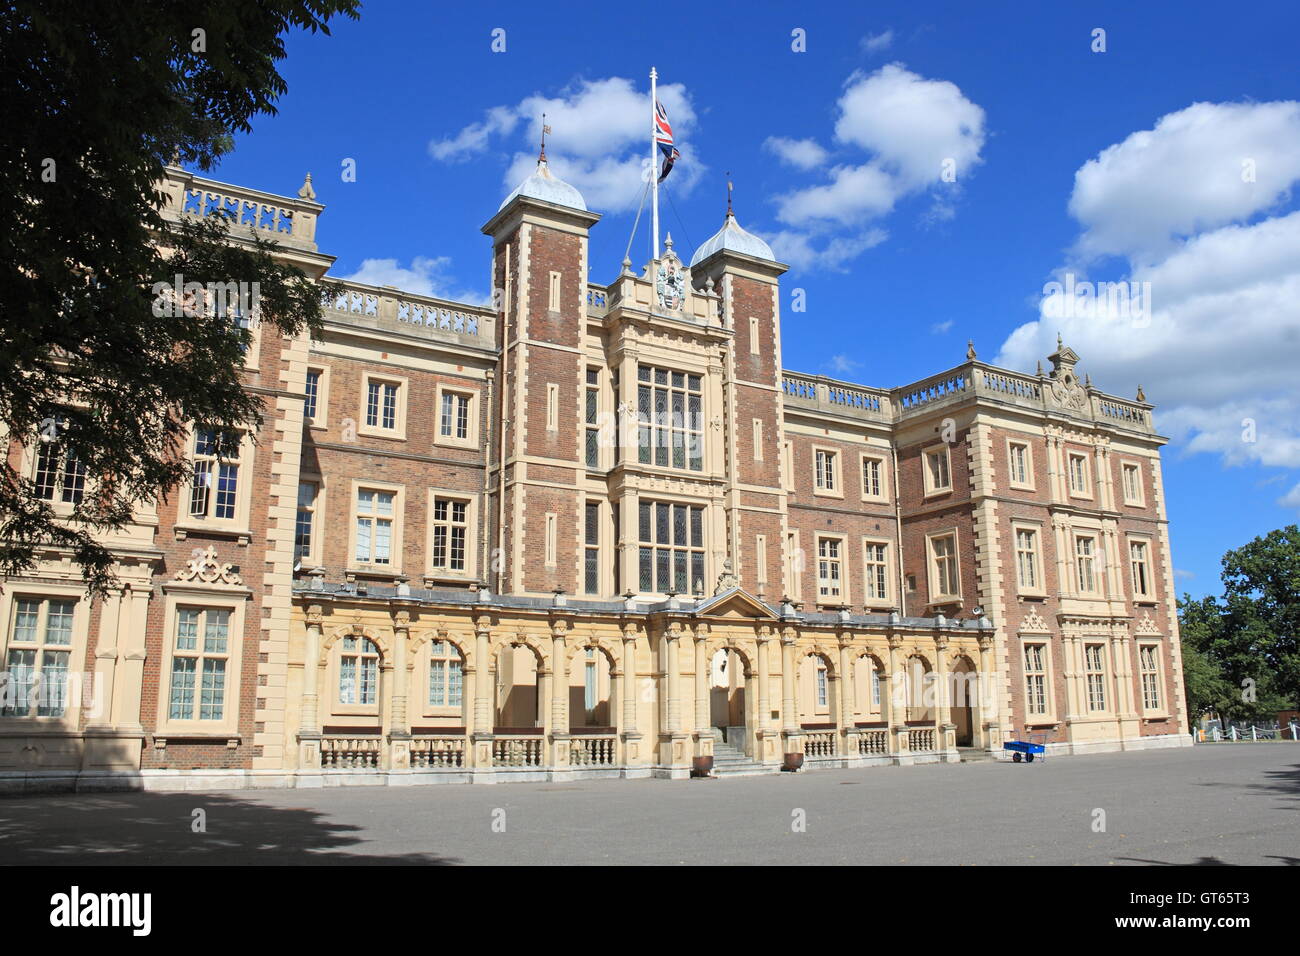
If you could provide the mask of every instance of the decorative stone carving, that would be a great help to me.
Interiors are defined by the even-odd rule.
[[[1022,619],[1019,630],[1024,631],[1048,632],[1049,628],[1047,623],[1038,612],[1037,608],[1032,608],[1029,613]]]
[[[733,566],[730,558],[725,558],[722,563],[722,571],[719,575],[714,594],[717,595],[729,590],[739,587],[739,581],[733,570]]]
[[[175,576],[176,581],[212,584],[243,585],[239,574],[235,572],[231,563],[223,563],[219,561],[214,546],[209,546],[205,551],[197,553]]]
[[[673,244],[670,235],[665,242],[665,252],[657,271],[656,288],[660,308],[669,311],[681,311],[684,305],[685,289],[685,277],[680,260],[672,249]]]
[[[1158,626],[1148,611],[1142,618],[1136,624],[1134,630],[1137,635],[1148,636],[1146,635],[1158,636],[1160,633]]]

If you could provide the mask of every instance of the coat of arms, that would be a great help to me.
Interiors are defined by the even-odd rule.
[[[662,309],[673,311],[680,311],[683,305],[685,290],[685,281],[680,262],[673,254],[669,253],[662,262],[658,271],[656,286],[659,304]]]

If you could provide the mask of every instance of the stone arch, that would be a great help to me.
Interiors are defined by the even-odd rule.
[[[565,710],[568,716],[568,729],[572,734],[591,733],[593,728],[609,728],[618,729],[620,708],[618,683],[621,672],[620,664],[622,656],[598,635],[592,634],[579,637],[565,648],[567,680]],[[589,650],[594,652],[590,659],[585,654]]]
[[[933,721],[937,713],[936,690],[933,685],[935,672],[934,664],[927,654],[915,648],[907,656],[904,662],[904,689],[906,705],[906,721]]]
[[[823,727],[828,724],[839,726],[839,697],[843,690],[838,685],[838,673],[835,654],[820,644],[796,648],[795,660],[796,708],[800,725]]]
[[[601,652],[606,659],[610,670],[611,676],[616,677],[621,676],[623,655],[621,649],[613,646],[607,639],[602,636],[593,634],[585,638],[580,638],[566,647],[566,660],[571,672],[574,659],[584,650],[589,647],[594,648]]]
[[[455,647],[460,654],[465,670],[469,671],[474,667],[476,650],[473,633],[463,633],[444,628],[429,628],[418,630],[411,628],[409,642],[410,660],[414,661],[425,644],[438,640],[444,641]]]
[[[326,658],[336,643],[344,637],[353,636],[363,637],[371,641],[377,647],[382,661],[387,664],[393,660],[393,640],[391,629],[378,629],[368,628],[360,624],[342,626],[335,628],[323,639],[320,649],[321,657]]]
[[[492,682],[494,707],[493,727],[516,728],[538,728],[544,726],[546,715],[546,687],[549,658],[545,648],[538,645],[537,639],[521,631],[510,635],[503,634],[492,646],[490,654],[490,678]]]
[[[947,702],[950,709],[950,719],[956,728],[955,738],[957,746],[974,746],[977,731],[976,716],[979,712],[980,676],[975,661],[967,654],[959,649],[950,659],[948,677],[949,682]]]
[[[886,722],[889,718],[890,690],[891,675],[887,665],[888,651],[883,654],[867,646],[850,647],[850,672],[844,679],[853,681],[854,721],[862,723]]]

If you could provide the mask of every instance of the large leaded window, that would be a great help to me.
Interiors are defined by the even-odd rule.
[[[599,530],[601,506],[599,502],[586,502],[584,512],[584,593],[595,595],[599,593],[600,587],[600,547],[600,537]]]
[[[466,568],[466,539],[468,527],[467,512],[469,504],[465,501],[435,497],[433,507],[431,568],[462,573]]]
[[[841,597],[842,566],[841,539],[823,537],[818,539],[818,576],[819,598],[836,600]]]
[[[176,638],[173,656],[169,700],[169,720],[188,720],[220,721],[224,718],[227,665],[230,657],[231,627],[231,611],[227,609],[182,607],[177,609]]]
[[[8,687],[0,680],[0,715],[8,717],[62,717],[66,714],[69,660],[73,638],[73,615],[76,601],[58,599],[20,598],[15,599],[12,628],[5,659]]]
[[[1159,651],[1158,645],[1152,644],[1139,645],[1139,658],[1144,709],[1148,711],[1157,711],[1161,708]]]
[[[1024,665],[1026,685],[1026,710],[1029,714],[1041,716],[1047,714],[1047,684],[1046,645],[1042,643],[1026,643],[1024,647]]]
[[[703,507],[643,501],[639,504],[639,582],[641,592],[676,593],[689,593],[692,585],[702,590],[704,579],[704,562]]]
[[[367,638],[350,635],[343,638],[339,675],[339,703],[346,705],[374,705],[377,701],[378,671],[379,654],[377,646]]]
[[[703,466],[702,378],[696,375],[643,365],[638,367],[638,393],[637,406],[639,463],[701,471]]]
[[[192,476],[189,511],[190,517],[217,519],[231,522],[236,518],[240,476],[240,455],[241,437],[238,433],[200,429],[195,432],[192,459]]]
[[[1104,711],[1106,707],[1106,672],[1104,652],[1104,644],[1085,644],[1085,666],[1088,702],[1089,711]]]
[[[463,663],[459,650],[451,642],[436,640],[430,644],[429,705],[433,707],[461,707],[463,703]]]
[[[79,504],[84,496],[86,468],[74,450],[56,438],[47,442],[43,435],[37,446],[34,479],[36,497],[46,501],[68,504]]]

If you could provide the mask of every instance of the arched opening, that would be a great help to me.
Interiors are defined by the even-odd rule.
[[[542,727],[541,702],[541,688],[537,655],[532,648],[524,644],[515,644],[502,647],[498,654],[496,664],[496,727],[513,729]]]
[[[721,738],[732,747],[749,752],[746,711],[746,689],[747,685],[745,659],[735,649],[725,647],[715,651],[710,660],[709,704],[710,710],[710,726],[720,731]]]
[[[853,664],[853,686],[854,722],[868,724],[887,722],[889,717],[889,675],[882,661],[873,654],[865,653],[855,658]]]
[[[979,700],[978,673],[972,661],[964,656],[960,656],[954,664],[949,675],[949,696],[951,719],[956,728],[955,739],[957,746],[974,746],[974,715],[977,711]]]
[[[803,656],[799,664],[797,674],[798,703],[800,723],[804,728],[829,729],[837,725],[836,713],[838,706],[833,685],[831,663],[823,654],[813,652]]]
[[[932,671],[929,661],[918,654],[908,658],[906,665],[906,719],[910,722],[934,722],[936,715],[937,689],[935,685],[936,676]]]
[[[580,650],[572,659],[569,670],[568,707],[570,732],[577,733],[595,728],[614,728],[614,718],[612,666],[604,651],[593,645]]]

